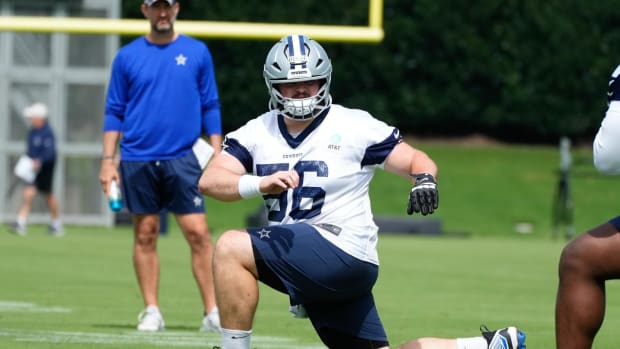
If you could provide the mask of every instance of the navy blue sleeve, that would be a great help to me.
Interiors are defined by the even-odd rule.
[[[608,103],[612,102],[613,101],[619,101],[620,99],[620,79],[617,78],[620,74],[620,66],[618,66],[614,71],[611,76],[609,81],[607,97],[608,99]]]
[[[238,159],[243,165],[247,173],[253,173],[253,160],[252,156],[248,150],[235,139],[231,138],[225,137],[223,144],[223,150]]]
[[[368,147],[361,162],[361,166],[372,165],[377,165],[383,163],[387,157],[397,144],[402,141],[402,137],[398,129],[394,128],[390,136],[380,142],[375,144]]]

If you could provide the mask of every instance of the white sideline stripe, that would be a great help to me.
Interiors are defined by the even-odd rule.
[[[51,307],[41,306],[31,303],[26,302],[6,301],[0,301],[0,312],[21,312],[44,313],[67,313],[72,311],[71,309],[63,307]]]
[[[220,335],[215,333],[194,333],[166,331],[153,333],[131,332],[127,332],[123,334],[117,334],[86,332],[53,331],[35,330],[31,331],[14,329],[0,328],[0,337],[12,337],[18,342],[72,343],[83,344],[119,344],[123,345],[134,344],[145,344],[158,346],[189,347],[202,347],[214,345],[218,345],[220,340]],[[303,345],[290,338],[265,336],[252,336],[252,346],[258,345],[265,348],[282,349],[288,349],[292,348],[301,349],[325,349],[325,347],[320,345]]]

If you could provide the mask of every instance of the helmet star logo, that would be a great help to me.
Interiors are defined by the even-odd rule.
[[[266,238],[267,239],[271,238],[269,234],[272,232],[269,230],[265,230],[267,229],[263,228],[258,232],[260,239]]]
[[[185,66],[187,59],[187,57],[182,54],[180,54],[175,57],[175,58],[177,66],[181,65],[184,66]]]

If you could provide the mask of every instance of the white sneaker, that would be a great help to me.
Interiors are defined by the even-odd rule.
[[[155,332],[164,330],[165,326],[163,318],[161,313],[157,307],[153,306],[149,306],[139,314],[138,319],[139,323],[137,327],[137,331]]]
[[[10,231],[15,234],[21,236],[26,236],[26,226],[18,223],[14,223],[10,225]]]
[[[221,328],[218,308],[216,307],[209,313],[204,316],[200,329],[201,332],[221,332]]]
[[[50,224],[48,227],[48,231],[51,236],[56,237],[60,237],[64,236],[64,232],[61,224]]]

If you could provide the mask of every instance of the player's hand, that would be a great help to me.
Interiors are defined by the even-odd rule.
[[[438,208],[438,192],[436,180],[432,175],[424,173],[426,174],[411,175],[416,178],[415,184],[411,190],[407,209],[407,213],[410,215],[414,212],[424,215],[431,214]]]
[[[260,189],[261,193],[268,194],[279,194],[286,190],[296,188],[299,184],[299,176],[297,172],[293,170],[289,171],[279,171],[272,174],[263,178],[260,184]]]

